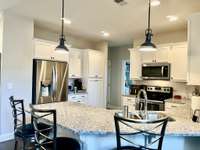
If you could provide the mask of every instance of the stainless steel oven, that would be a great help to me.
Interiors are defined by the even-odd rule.
[[[164,111],[165,109],[165,102],[164,101],[160,101],[148,100],[147,103],[147,110],[152,111]],[[136,108],[135,106],[136,110],[141,110],[139,109],[144,110],[143,106],[144,108],[144,104],[142,101],[140,104],[136,104]]]
[[[147,102],[147,109],[151,111],[164,111],[165,109],[165,100],[168,99],[172,98],[173,96],[173,89],[172,87],[168,87],[152,86],[146,86],[147,99],[148,99]],[[140,103],[136,103],[136,110],[143,110],[144,108],[144,102],[141,100],[141,102]],[[144,98],[142,94],[140,98],[141,99],[142,99]]]
[[[146,80],[170,80],[170,63],[146,63],[142,64],[142,78]]]

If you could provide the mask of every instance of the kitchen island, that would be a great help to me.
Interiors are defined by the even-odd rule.
[[[109,110],[101,108],[96,108],[77,103],[69,102],[61,102],[59,103],[54,103],[38,105],[33,106],[36,108],[49,109],[57,109],[57,122],[59,130],[60,135],[64,135],[71,136],[76,138],[80,140],[83,144],[83,150],[108,150],[114,148],[116,145],[115,133],[114,116],[115,112],[120,110]],[[200,124],[192,122],[189,112],[186,108],[187,104],[183,105],[180,107],[174,107],[174,103],[172,105],[168,104],[166,110],[164,113],[174,118],[177,121],[169,122],[167,127],[165,141],[164,139],[163,150],[198,150],[198,147],[200,147]],[[48,121],[52,121],[49,119],[47,118]],[[190,146],[196,146],[193,148]]]

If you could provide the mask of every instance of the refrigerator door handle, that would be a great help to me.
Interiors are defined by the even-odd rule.
[[[53,92],[53,93],[52,97],[53,95],[52,99],[53,98],[52,102],[56,100],[56,93],[57,81],[57,77],[55,64],[54,63],[52,70],[52,80],[53,84],[52,82]]]

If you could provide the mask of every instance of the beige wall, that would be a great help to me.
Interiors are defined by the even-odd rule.
[[[153,37],[153,42],[158,45],[159,44],[172,43],[183,42],[187,41],[187,31],[186,29],[184,30],[169,32],[168,32],[157,34],[156,33]],[[138,47],[139,46],[144,42],[145,38],[146,37],[140,37],[142,38],[138,38],[133,41],[134,47]]]
[[[89,49],[87,48],[94,49],[95,47],[96,42],[85,39],[81,37],[75,36],[70,35],[69,37],[67,33],[66,36],[66,41],[67,41],[66,43],[71,45],[74,48]],[[55,32],[54,31],[43,28],[42,27],[34,26],[34,37],[37,38],[43,39],[46,40],[53,41],[57,42],[59,38],[59,33]]]

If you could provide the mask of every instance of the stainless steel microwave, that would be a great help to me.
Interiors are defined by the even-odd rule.
[[[145,80],[170,80],[170,63],[146,63],[142,64],[142,78]]]

